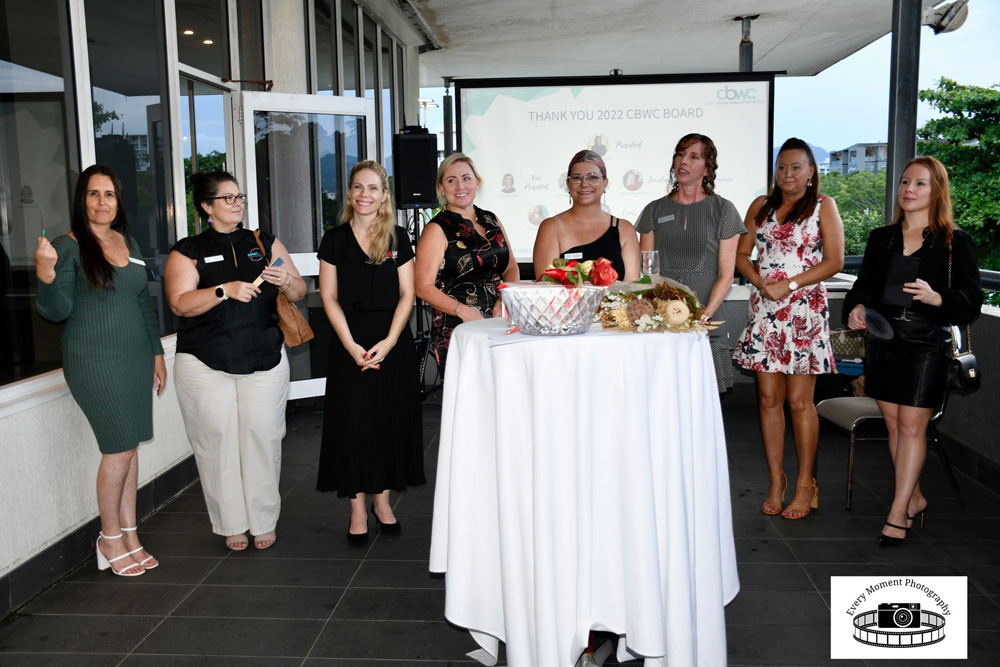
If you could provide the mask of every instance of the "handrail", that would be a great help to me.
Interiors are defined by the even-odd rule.
[[[1000,271],[980,269],[980,277],[982,288],[987,290],[1000,291]],[[844,265],[843,270],[851,270],[855,271],[860,269],[862,258],[860,255],[850,255],[844,257]]]

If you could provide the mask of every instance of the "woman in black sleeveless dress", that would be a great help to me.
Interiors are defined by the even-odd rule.
[[[566,181],[572,202],[571,208],[543,221],[540,226],[533,249],[533,261],[535,276],[539,279],[555,258],[576,259],[580,261],[594,260],[603,257],[611,261],[613,267],[618,273],[619,279],[627,282],[639,279],[639,245],[634,226],[628,221],[617,218],[602,210],[601,199],[608,186],[607,171],[603,159],[594,151],[584,150],[574,155],[570,162]]]
[[[318,254],[320,262],[320,291],[326,313],[337,335],[330,345],[324,421],[317,487],[321,491],[336,491],[339,497],[350,497],[351,511],[347,541],[360,546],[368,541],[367,493],[372,495],[371,509],[383,535],[401,533],[389,502],[390,489],[401,491],[409,486],[423,484],[422,427],[416,353],[408,322],[413,303],[413,254],[406,231],[396,225],[385,171],[377,162],[363,161],[353,167],[343,224],[324,235]]]
[[[426,226],[418,243],[415,277],[417,295],[436,309],[431,331],[431,347],[439,367],[443,372],[452,330],[461,323],[500,315],[500,307],[498,285],[503,281],[513,282],[519,279],[517,263],[507,244],[507,238],[502,226],[494,214],[474,206],[474,198],[482,182],[470,158],[456,152],[441,162],[437,176],[438,197],[444,200],[444,207]]]

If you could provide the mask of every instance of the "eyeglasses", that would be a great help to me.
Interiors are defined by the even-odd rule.
[[[580,186],[582,182],[588,185],[594,185],[603,179],[598,173],[590,173],[582,176],[578,174],[571,175],[566,180],[576,186]]]
[[[235,195],[230,193],[230,194],[206,198],[206,200],[214,200],[223,199],[227,205],[232,205],[238,200],[241,204],[246,202],[247,196],[246,194],[239,194]]]

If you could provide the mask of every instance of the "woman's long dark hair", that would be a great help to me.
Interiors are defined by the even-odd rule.
[[[778,157],[785,151],[794,150],[800,150],[804,151],[814,172],[805,194],[792,208],[782,223],[793,222],[800,222],[808,218],[815,208],[819,195],[819,172],[813,152],[807,142],[794,137],[786,140],[779,150]],[[783,199],[783,193],[776,183],[772,183],[771,189],[755,218],[755,223],[759,225],[781,206]]]
[[[197,172],[192,174],[190,179],[192,188],[193,205],[201,219],[206,222],[210,219],[210,214],[203,208],[202,204],[218,194],[221,184],[228,182],[239,183],[233,175],[225,171],[217,171],[213,172]]]
[[[132,241],[129,231],[120,179],[112,169],[104,165],[94,164],[86,169],[80,176],[75,191],[71,229],[78,243],[81,263],[85,276],[92,287],[102,289],[114,289],[115,268],[106,258],[99,242],[92,231],[87,217],[86,202],[91,177],[95,175],[104,175],[110,179],[114,188],[117,206],[116,217],[110,228],[122,234],[129,249]]]

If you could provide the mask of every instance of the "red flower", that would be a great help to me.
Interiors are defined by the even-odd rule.
[[[825,310],[826,306],[826,300],[822,290],[820,289],[815,289],[809,293],[808,297],[809,307],[812,312],[821,312]]]
[[[600,286],[612,285],[619,277],[617,272],[612,266],[610,260],[604,258],[600,258],[595,261],[590,273],[590,281],[593,285]]]
[[[566,279],[566,271],[562,269],[558,268],[548,268],[543,272],[543,276],[545,276],[557,282],[564,283]]]
[[[786,348],[787,337],[785,333],[772,332],[765,337],[764,344],[768,358],[771,363],[777,363],[785,365],[789,364],[791,360],[791,351]]]
[[[769,233],[771,240],[783,240],[789,238],[795,231],[795,223],[784,223],[779,225],[776,225],[770,228]]]
[[[790,315],[791,309],[791,305],[788,305],[775,312],[775,316],[776,320],[781,322],[788,321]]]
[[[575,259],[567,261],[566,266],[567,267],[573,267],[577,266],[578,262],[578,260]]]

